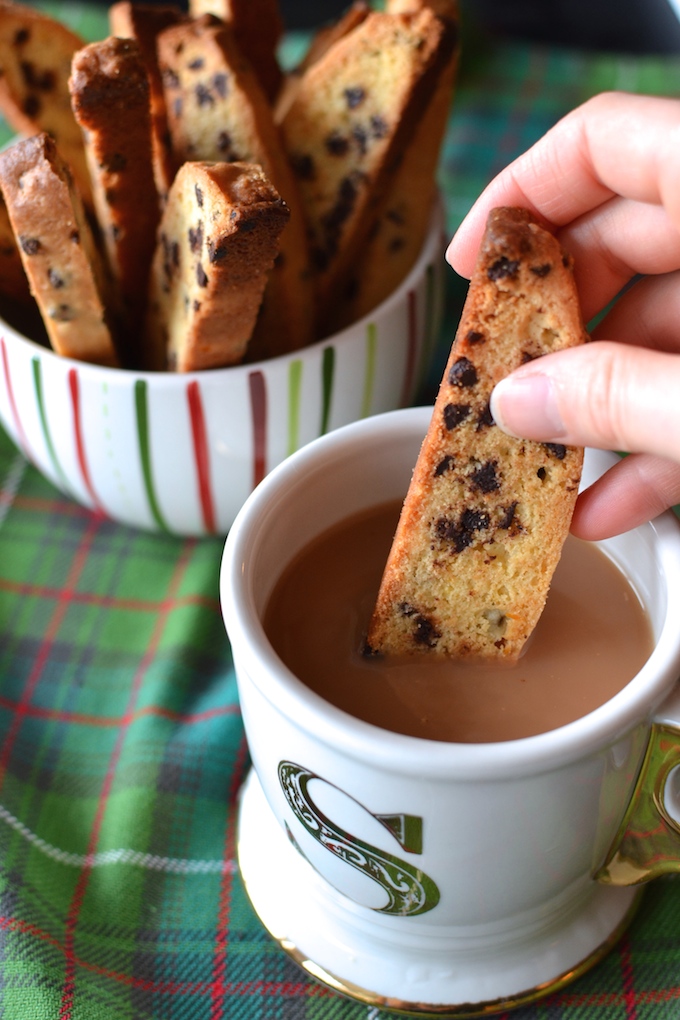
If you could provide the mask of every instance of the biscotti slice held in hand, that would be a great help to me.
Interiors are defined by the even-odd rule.
[[[158,43],[159,60],[163,76],[172,146],[177,160],[240,161],[259,164],[289,208],[290,220],[281,238],[281,251],[269,281],[256,331],[249,349],[249,359],[275,356],[303,347],[314,338],[314,304],[305,221],[297,186],[273,118],[273,113],[252,68],[237,46],[231,28],[213,17],[207,15],[191,23],[171,28],[161,34]]]
[[[367,637],[368,651],[399,654],[421,652],[443,656],[515,661],[540,617],[569,526],[580,480],[583,449],[510,438],[495,425],[488,409],[493,385],[524,362],[586,341],[569,257],[553,236],[520,209],[497,209],[491,212],[463,313],[394,538]]]
[[[285,145],[298,179],[312,245],[312,257],[320,307],[327,315],[338,296],[344,296],[343,288],[374,225],[378,207],[434,91],[441,70],[451,56],[456,41],[448,23],[426,8],[412,15],[392,15],[372,12],[353,30],[337,41],[302,77],[294,99],[281,124]]]
[[[94,242],[79,193],[74,186],[69,169],[62,159],[51,137],[44,133],[17,142],[0,154],[0,185],[32,292],[39,307],[52,346],[60,354],[80,360],[112,366],[119,362],[108,314],[108,283],[104,265]]]
[[[184,20],[184,16],[179,8],[171,5],[133,3],[128,0],[121,0],[109,7],[109,23],[111,35],[121,38],[132,38],[137,42],[148,76],[150,93],[153,169],[160,200],[164,204],[177,169],[172,153],[167,124],[164,93],[157,54],[157,37],[163,30]]]
[[[72,112],[68,87],[68,78],[73,54],[86,43],[81,37],[50,16],[25,5],[0,0],[0,110],[14,130],[26,136],[46,131],[54,138],[62,158],[68,163],[86,204],[90,206],[91,192],[81,132]]]
[[[232,365],[241,361],[254,327],[267,279],[278,251],[280,235],[288,219],[288,209],[258,166],[241,163],[209,163],[187,162],[180,169],[173,183],[159,229],[159,240],[152,268],[147,326],[148,368],[188,371]]]
[[[122,323],[129,363],[135,365],[138,338],[143,328],[150,269],[160,211],[152,164],[151,121],[148,77],[136,40],[111,38],[85,46],[74,55],[69,85],[75,115],[84,132],[85,145],[93,188],[94,205],[116,291],[117,312]]]

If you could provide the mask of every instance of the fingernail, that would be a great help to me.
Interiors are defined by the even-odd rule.
[[[554,384],[551,378],[541,373],[533,372],[528,374],[515,376],[511,375],[499,382],[493,390],[490,405],[491,412],[496,423],[504,432],[517,437],[547,441],[558,439],[566,435],[566,430],[559,411]]]

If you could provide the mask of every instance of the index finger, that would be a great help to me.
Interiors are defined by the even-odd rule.
[[[663,205],[673,223],[680,227],[680,192],[675,185],[680,174],[680,100],[620,93],[601,93],[568,114],[531,148],[512,163],[491,182],[476,202],[456,233],[447,252],[448,261],[461,276],[470,277],[489,211],[495,206],[521,206],[527,208],[549,227],[558,228],[595,209],[616,195],[642,202]]]

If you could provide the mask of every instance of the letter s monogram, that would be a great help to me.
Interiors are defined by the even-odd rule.
[[[413,916],[432,910],[439,901],[440,895],[436,883],[420,869],[399,858],[353,836],[337,826],[319,810],[309,793],[308,784],[313,779],[323,779],[305,768],[289,761],[281,761],[278,768],[279,780],[285,796],[296,817],[304,827],[320,844],[349,865],[363,872],[380,885],[388,896],[388,904],[376,910],[385,913],[403,916]],[[416,853],[421,853],[422,837],[422,819],[416,816],[406,815],[385,817],[372,815],[392,833],[403,848]]]

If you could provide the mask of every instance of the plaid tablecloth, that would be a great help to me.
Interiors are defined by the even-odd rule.
[[[244,895],[235,859],[235,796],[249,764],[230,656],[217,602],[221,540],[190,541],[136,532],[92,514],[57,493],[0,434],[0,1017],[12,1020],[384,1020],[390,1014],[343,999],[306,976],[267,936]],[[680,95],[680,61],[600,55],[486,41],[470,34],[440,170],[451,232],[488,179],[574,105],[603,88]],[[680,881],[669,877],[652,884],[628,933],[604,962],[560,994],[512,1014],[519,1020],[654,1020],[680,1017]],[[104,9],[44,4],[90,38],[105,35]],[[455,319],[466,287],[450,273],[449,320]],[[442,363],[452,326],[442,339]]]

